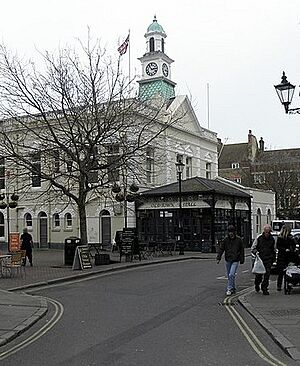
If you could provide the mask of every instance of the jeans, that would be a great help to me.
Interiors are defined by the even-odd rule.
[[[236,274],[238,268],[239,262],[226,261],[226,266],[228,282],[227,285],[227,291],[231,291],[236,290],[235,284],[235,280]]]

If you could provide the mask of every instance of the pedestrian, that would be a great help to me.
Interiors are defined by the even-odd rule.
[[[232,225],[228,225],[228,234],[220,244],[219,249],[217,256],[217,263],[219,263],[221,259],[224,252],[225,252],[225,260],[227,276],[228,280],[226,290],[226,295],[228,296],[235,293],[236,291],[235,279],[239,263],[243,264],[245,259],[244,248],[243,242],[241,238],[236,235],[236,228]]]
[[[294,257],[295,253],[296,245],[295,241],[291,234],[291,227],[288,225],[283,225],[279,234],[276,245],[278,251],[277,258],[277,268],[278,272],[277,283],[277,291],[281,291],[284,273],[284,269],[288,266],[289,263],[294,261]]]
[[[25,250],[26,252],[26,256],[24,260],[24,267],[26,264],[26,257],[28,257],[28,259],[31,267],[32,266],[33,266],[32,260],[32,256],[33,240],[31,234],[28,233],[28,229],[24,227],[23,232],[23,233],[20,238],[21,240],[21,250]]]
[[[259,292],[261,288],[263,295],[269,295],[268,286],[269,288],[269,280],[271,271],[271,267],[276,258],[275,246],[275,242],[274,238],[271,233],[271,227],[269,224],[265,224],[262,233],[253,244],[251,248],[251,252],[255,255],[258,253],[263,263],[266,270],[265,274],[255,274],[255,288],[256,292]]]

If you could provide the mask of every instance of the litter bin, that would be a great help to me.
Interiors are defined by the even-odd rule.
[[[81,239],[77,237],[69,237],[65,239],[64,258],[64,264],[67,265],[73,265],[74,258],[76,249],[77,246],[81,245]]]

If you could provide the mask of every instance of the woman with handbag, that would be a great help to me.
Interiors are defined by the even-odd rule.
[[[283,225],[277,240],[277,248],[278,252],[277,261],[277,268],[278,272],[277,283],[277,291],[281,291],[284,273],[284,269],[288,266],[289,262],[293,261],[293,257],[296,248],[296,244],[294,239],[291,234],[291,229],[289,225]]]

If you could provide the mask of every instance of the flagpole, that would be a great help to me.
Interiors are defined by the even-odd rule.
[[[130,57],[130,47],[131,49],[130,44],[131,43],[130,36],[130,28],[129,30],[129,38],[128,49],[128,53],[129,61],[128,59],[129,71],[129,83],[131,79],[131,72]]]
[[[207,83],[207,118],[208,130],[210,127],[210,113],[209,106],[210,108],[209,101],[209,83]]]

